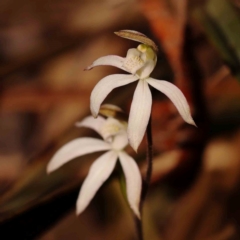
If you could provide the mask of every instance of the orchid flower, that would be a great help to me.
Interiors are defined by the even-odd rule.
[[[49,173],[57,169],[72,159],[91,153],[101,151],[108,151],[95,160],[95,161],[91,166],[88,174],[82,185],[77,201],[77,215],[84,211],[98,190],[111,174],[115,166],[118,158],[121,164],[126,180],[126,185],[127,197],[129,204],[136,216],[140,218],[139,204],[140,200],[142,182],[141,181],[141,175],[137,165],[133,158],[126,153],[123,149],[127,146],[128,142],[126,128],[126,126],[119,121],[111,117],[106,119],[100,116],[95,120],[91,115],[75,125],[77,126],[90,128],[96,131],[103,139],[103,140],[88,137],[78,138],[68,143],[58,150],[49,163],[47,167],[47,172]]]
[[[121,69],[131,74],[114,74],[105,77],[98,82],[91,93],[90,102],[90,107],[92,115],[96,118],[98,115],[100,106],[108,94],[115,88],[134,82],[138,80],[138,84],[134,93],[133,100],[131,106],[128,125],[128,136],[129,142],[135,151],[137,151],[138,147],[142,140],[150,117],[152,102],[152,97],[149,85],[165,94],[173,103],[184,120],[188,123],[196,126],[190,112],[190,108],[184,95],[176,86],[169,82],[152,78],[149,76],[155,67],[157,60],[157,56],[156,54],[157,48],[154,42],[143,34],[135,31],[127,30],[123,30],[115,33],[119,36],[143,43],[136,48],[129,49],[125,58],[123,57],[112,55],[101,57],[92,63],[93,64],[89,66],[84,70],[89,70],[97,66],[104,65],[110,65]]]

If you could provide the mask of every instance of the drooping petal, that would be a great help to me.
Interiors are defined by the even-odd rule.
[[[150,90],[148,85],[146,81],[144,80],[139,80],[139,82],[136,89],[134,93],[133,100],[131,106],[129,118],[128,129],[128,136],[130,145],[132,146],[135,151],[137,151],[138,147],[142,140],[150,117],[151,108],[152,104],[152,98]]]
[[[128,201],[130,205],[130,206],[138,218],[141,218],[139,208],[141,192],[142,184],[141,175],[138,167],[134,159],[124,152],[120,150],[119,155],[120,163],[121,163],[124,173],[126,179],[127,195]]]
[[[90,98],[90,107],[93,117],[97,117],[99,110],[101,104],[108,94],[115,88],[131,83],[137,80],[138,78],[137,76],[125,74],[114,74],[106,77],[102,79],[97,83],[92,92]]]
[[[164,93],[173,103],[176,107],[182,117],[186,122],[195,126],[197,126],[196,125],[192,117],[190,112],[190,108],[185,97],[179,88],[178,88],[173,84],[169,82],[161,80],[154,79],[152,78],[148,78],[147,81],[151,86]]]
[[[116,150],[121,150],[125,148],[128,144],[128,138],[127,133],[126,131],[122,131],[122,132],[118,134],[115,136],[114,136],[112,144],[112,148]]]
[[[116,152],[114,151],[108,151],[108,152],[100,156],[92,165],[87,176],[82,185],[77,201],[77,214],[79,214],[83,211],[84,211],[87,206],[94,196],[97,191],[108,177],[109,177],[116,163],[117,157],[118,157]]]
[[[75,125],[78,127],[85,127],[90,128],[94,130],[99,134],[102,136],[101,130],[106,121],[103,117],[99,116],[97,117],[99,118],[94,118],[91,116],[89,116],[85,118],[81,121],[76,123]]]
[[[104,56],[99,58],[92,63],[93,64],[84,69],[85,70],[91,70],[93,68],[97,66],[107,65],[112,66],[114,66],[118,68],[128,72],[128,71],[124,66],[123,68],[123,63],[125,59],[125,58],[119,56],[113,55],[107,55],[109,56]]]
[[[83,155],[94,152],[107,150],[111,149],[111,145],[101,140],[93,138],[89,138],[85,137],[86,138],[79,138],[71,141],[58,150],[47,165],[47,172],[49,173],[55,170],[60,167],[64,164],[68,162],[70,160]]]

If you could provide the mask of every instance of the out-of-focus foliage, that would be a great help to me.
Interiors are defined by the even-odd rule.
[[[233,73],[237,78],[240,82],[240,71],[239,73],[240,65],[240,35],[238,34],[240,31],[240,14],[239,5],[238,7],[231,2],[227,0],[209,0],[204,7],[199,7],[195,13],[194,13],[197,19],[199,20],[207,35],[214,45],[219,52],[221,56],[226,63],[231,69]]]

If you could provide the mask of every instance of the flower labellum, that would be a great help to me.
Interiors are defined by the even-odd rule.
[[[138,80],[138,84],[134,94],[131,106],[128,125],[128,135],[129,143],[136,152],[143,138],[150,117],[152,102],[152,97],[149,85],[165,94],[173,103],[184,120],[188,123],[196,126],[190,112],[190,108],[184,95],[176,86],[169,82],[152,78],[151,79],[150,75],[156,65],[157,59],[157,47],[154,42],[143,34],[136,31],[128,30],[124,30],[114,33],[118,35],[118,36],[142,43],[136,48],[129,49],[125,58],[118,56],[112,55],[100,57],[84,70],[89,70],[97,66],[106,65],[114,66],[123,70],[131,74],[114,74],[105,77],[98,82],[91,93],[90,102],[90,107],[92,115],[96,118],[98,115],[100,106],[108,94],[115,88],[129,84]]]
[[[72,159],[91,153],[101,151],[108,151],[95,160],[95,161],[91,166],[88,174],[82,185],[77,201],[77,215],[84,211],[98,190],[107,179],[108,179],[114,168],[118,158],[123,169],[126,181],[127,198],[130,206],[136,216],[140,218],[139,204],[140,202],[141,188],[142,184],[141,175],[137,165],[133,158],[127,154],[124,150],[128,143],[126,128],[126,125],[111,117],[105,119],[100,116],[96,119],[91,116],[84,118],[81,122],[76,123],[76,126],[90,128],[94,130],[102,136],[103,140],[87,137],[80,138],[73,140],[65,145],[57,151],[50,161],[47,167],[47,172],[49,173],[57,169]]]

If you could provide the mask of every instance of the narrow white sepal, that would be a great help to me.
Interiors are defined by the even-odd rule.
[[[141,217],[139,207],[141,194],[142,184],[141,175],[138,167],[134,159],[124,152],[120,151],[118,155],[126,180],[127,196],[129,204],[136,216],[140,219]]]
[[[124,63],[125,58],[119,56],[113,55],[107,55],[109,56],[105,56],[101,57],[94,61],[91,65],[84,69],[85,70],[90,70],[95,67],[98,66],[106,65],[113,66],[128,72],[123,66],[123,61]]]
[[[128,136],[130,145],[131,145],[136,152],[142,140],[145,133],[148,122],[150,117],[152,102],[152,97],[151,92],[147,83],[145,80],[139,80],[139,82],[136,89],[134,93],[133,100],[131,106],[128,125]]]
[[[64,164],[68,162],[68,161],[86,154],[95,152],[100,151],[107,150],[111,149],[111,148],[110,144],[98,139],[85,137],[86,138],[79,138],[71,141],[58,150],[47,165],[47,172],[49,173],[55,170],[60,167]]]
[[[106,121],[103,117],[99,116],[97,117],[99,118],[95,118],[91,116],[89,116],[85,118],[81,121],[76,123],[75,125],[78,127],[86,127],[92,129],[102,136],[101,129],[105,123]]]
[[[100,107],[101,104],[108,94],[115,88],[131,83],[137,80],[138,78],[137,76],[126,74],[114,74],[103,78],[96,84],[91,94],[90,99],[90,107],[93,117],[97,117]]]
[[[192,125],[196,126],[196,125],[192,117],[190,112],[190,108],[185,97],[179,88],[178,88],[173,84],[169,82],[161,80],[154,79],[152,78],[148,78],[147,81],[150,85],[163,93],[171,100],[176,107],[183,119],[188,123]]]
[[[108,152],[102,155],[97,159],[94,162],[90,168],[89,172],[87,176],[82,185],[77,201],[77,212],[75,213],[79,214],[84,211],[87,206],[103,183],[105,182],[112,172],[115,166],[118,157],[116,152],[114,151],[108,151]]]

